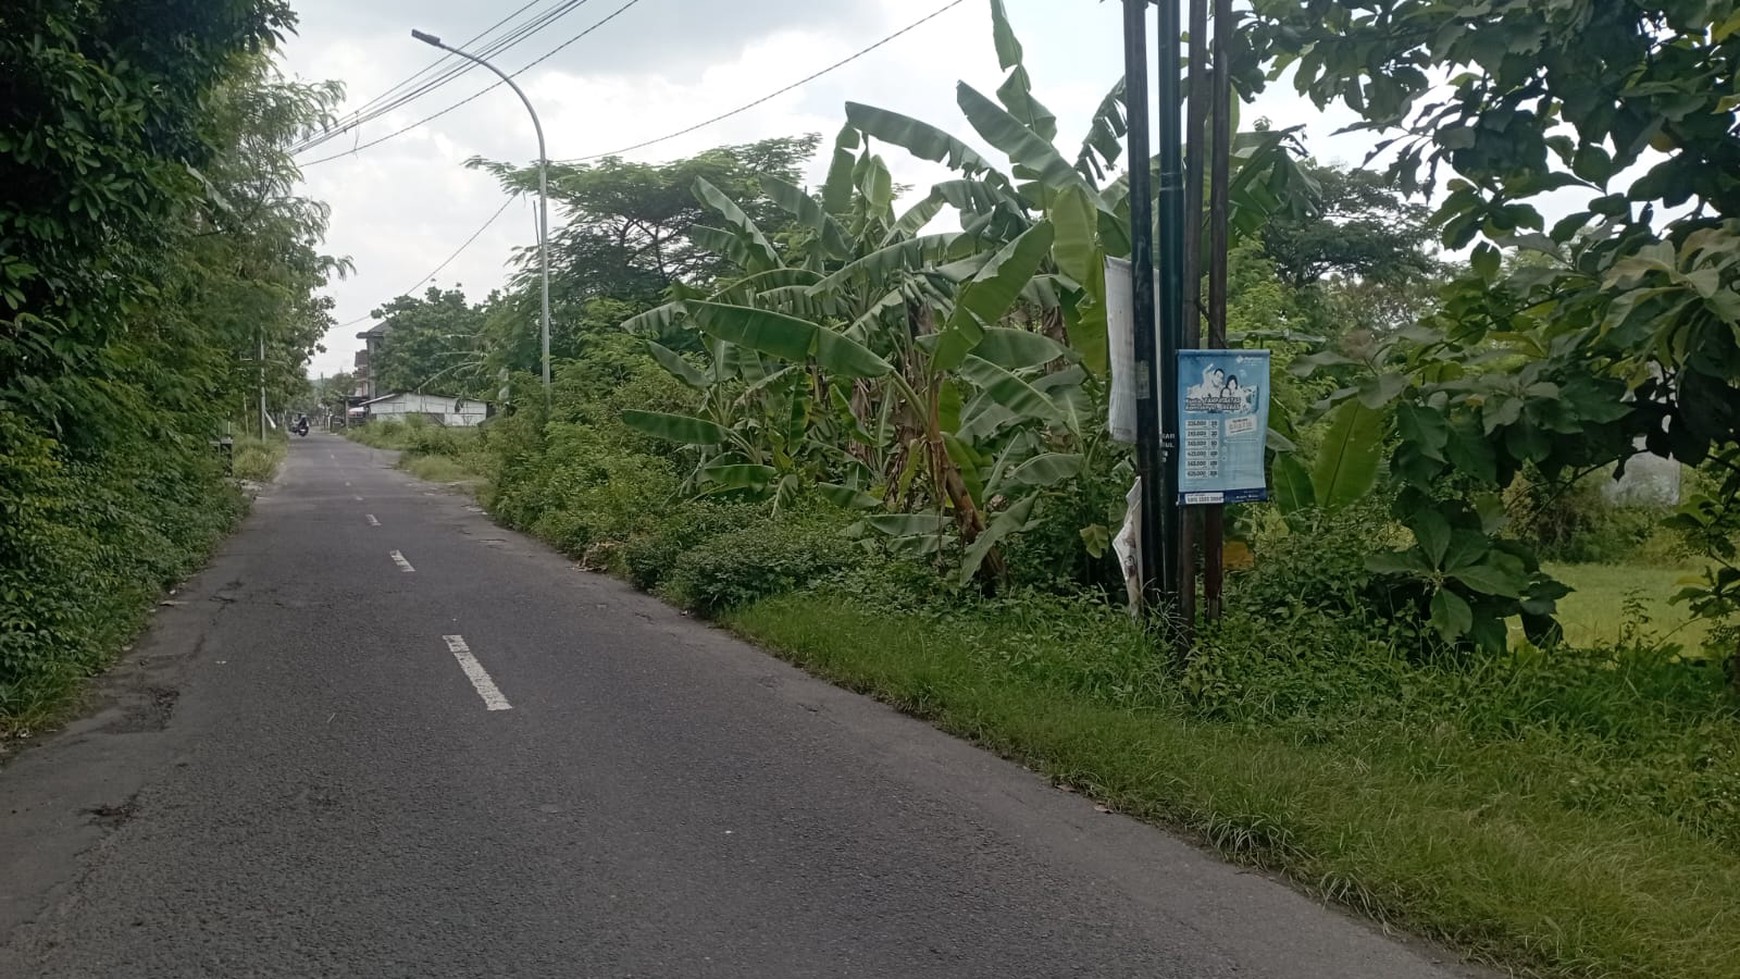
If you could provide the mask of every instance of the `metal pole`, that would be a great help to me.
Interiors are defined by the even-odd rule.
[[[466,59],[491,71],[510,87],[521,100],[531,117],[537,136],[539,148],[539,181],[540,195],[538,227],[541,273],[541,329],[542,381],[547,408],[552,398],[550,340],[550,261],[548,239],[548,183],[547,179],[548,159],[545,135],[533,104],[512,77],[484,59],[459,49],[444,44],[439,37],[414,29],[410,33],[418,40]]]
[[[1150,172],[1148,74],[1146,11],[1150,0],[1124,0],[1125,58],[1125,93],[1128,124],[1128,171],[1134,335],[1138,405],[1137,434],[1138,471],[1141,482],[1141,517],[1139,529],[1140,570],[1144,601],[1150,610],[1162,608],[1163,542],[1161,523],[1163,493],[1161,471],[1164,467],[1160,436],[1159,378],[1156,361],[1152,178]]]
[[[1161,548],[1161,587],[1175,613],[1180,601],[1182,580],[1179,547],[1181,520],[1176,459],[1179,429],[1178,384],[1178,353],[1183,335],[1184,289],[1183,267],[1185,235],[1180,76],[1181,0],[1160,0],[1157,31],[1159,183],[1157,259],[1160,275],[1158,349],[1160,410],[1161,486],[1160,533],[1169,546]]]

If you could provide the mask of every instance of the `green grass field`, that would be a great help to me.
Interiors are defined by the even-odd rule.
[[[1610,645],[1618,641],[1629,626],[1639,635],[1678,643],[1694,654],[1708,629],[1702,622],[1692,622],[1684,605],[1672,605],[1669,600],[1681,587],[1682,579],[1698,574],[1697,567],[1674,568],[1581,564],[1573,565],[1547,565],[1544,569],[1577,590],[1559,602],[1560,616],[1569,643],[1580,646]]]

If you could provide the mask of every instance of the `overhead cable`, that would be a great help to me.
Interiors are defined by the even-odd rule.
[[[609,152],[554,162],[568,164],[588,162],[611,156],[618,156],[684,136],[723,120],[748,111],[824,76],[861,58],[960,5],[967,0],[953,0],[937,10],[845,58],[782,88],[736,108],[672,133]]]
[[[395,131],[342,152],[300,163],[301,167],[313,166],[342,158],[383,143],[409,132],[462,107],[502,85],[503,81],[497,80],[482,90],[458,102]],[[518,77],[604,26],[637,4],[642,0],[628,0],[613,12],[569,39],[551,51],[513,72],[509,73],[509,77]]]
[[[398,293],[393,297],[412,295],[416,289],[435,278],[462,254],[498,220],[513,203],[521,198],[511,195],[505,203],[481,226],[466,239],[464,243],[431,272],[422,277],[409,288]],[[373,312],[335,327],[335,329],[345,329],[374,318]]]

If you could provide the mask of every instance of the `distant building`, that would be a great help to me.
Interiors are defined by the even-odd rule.
[[[403,420],[413,415],[421,416],[435,424],[451,427],[475,427],[491,416],[490,406],[483,402],[448,396],[406,392],[378,396],[359,405],[366,420],[389,419]]]
[[[356,334],[357,338],[364,341],[365,347],[356,353],[354,361],[354,374],[356,385],[354,394],[365,401],[376,397],[375,379],[370,366],[377,358],[382,342],[391,328],[389,323],[383,322],[366,331]]]

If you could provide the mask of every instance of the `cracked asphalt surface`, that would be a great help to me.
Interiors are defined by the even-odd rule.
[[[1094,977],[1432,979],[1468,974],[1429,947],[1399,942],[1262,876],[1236,870],[1163,833],[1056,790],[1034,774],[800,672],[491,522],[464,498],[391,470],[391,456],[330,436],[294,440],[284,474],[210,566],[159,609],[153,629],[98,689],[89,715],[0,769],[0,976],[52,979],[235,977]],[[491,709],[480,674],[508,707]]]

